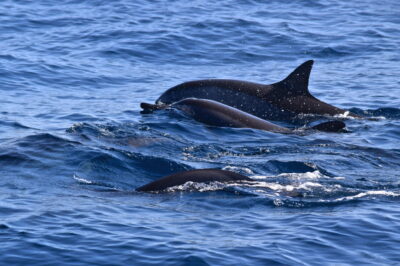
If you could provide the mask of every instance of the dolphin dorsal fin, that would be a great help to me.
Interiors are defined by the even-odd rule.
[[[272,85],[281,93],[284,93],[291,96],[300,95],[304,95],[309,96],[310,94],[308,90],[308,86],[310,74],[314,60],[308,60],[299,66],[283,80]]]

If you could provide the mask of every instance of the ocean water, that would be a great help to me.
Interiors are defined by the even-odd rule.
[[[98,1],[1,1],[0,9],[0,265],[235,265],[352,265],[359,264],[394,265],[400,263],[400,53],[400,1],[258,1],[254,0],[202,1]],[[140,102],[153,102],[165,90],[184,81],[208,78],[232,78],[269,84],[281,80],[297,66],[308,59],[315,59],[309,88],[313,95],[333,105],[356,112],[370,119],[345,119],[349,133],[322,133],[285,135],[257,130],[208,127],[174,111],[140,114]],[[256,180],[253,185],[189,184],[174,188],[171,193],[136,193],[135,188],[169,174],[185,170],[201,168],[226,169],[247,175]]]

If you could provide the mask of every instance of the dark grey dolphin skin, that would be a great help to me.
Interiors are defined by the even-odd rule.
[[[183,83],[169,89],[162,94],[156,101],[156,105],[171,104],[186,98],[198,98],[214,100],[239,109],[243,111],[264,119],[279,121],[293,121],[301,114],[328,115],[332,116],[346,114],[353,117],[360,117],[355,114],[346,111],[323,102],[311,95],[308,89],[309,78],[313,63],[313,59],[305,62],[298,67],[288,76],[283,81],[268,85],[236,80],[222,79],[213,79],[193,81]]]
[[[194,182],[204,183],[217,181],[218,182],[225,182],[223,183],[242,181],[253,181],[248,177],[230,171],[215,169],[199,169],[197,170],[193,170],[176,173],[162,178],[147,184],[136,189],[136,191],[142,192],[161,191],[174,186],[182,185],[189,181]]]
[[[141,108],[149,110],[154,110],[162,108],[172,107],[180,110],[198,121],[208,125],[224,127],[247,128],[261,129],[262,130],[281,133],[293,133],[294,130],[277,125],[245,112],[227,105],[211,100],[205,99],[187,98],[174,103],[168,106],[164,105],[162,106],[145,103],[141,103]],[[329,121],[317,125],[311,128],[316,130],[328,132],[338,132],[344,129],[345,125],[342,121]]]

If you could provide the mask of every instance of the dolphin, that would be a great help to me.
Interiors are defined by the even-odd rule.
[[[146,110],[153,110],[171,107],[179,110],[198,121],[208,125],[223,127],[246,128],[251,128],[280,133],[294,133],[299,131],[277,125],[245,112],[222,103],[211,100],[205,99],[187,98],[174,103],[170,105],[164,105],[162,106],[145,103],[141,103],[141,107]],[[311,129],[328,132],[342,132],[346,124],[341,121],[329,121],[317,125],[309,129]]]
[[[238,80],[222,79],[211,79],[192,81],[186,82],[173,87],[164,92],[156,101],[156,104],[160,106],[174,103],[186,98],[198,98],[214,100],[239,109],[263,119],[281,121],[295,122],[299,114],[327,115],[332,116],[339,115],[355,117],[360,117],[355,114],[328,104],[318,99],[311,95],[308,89],[309,78],[314,60],[309,60],[300,65],[282,81],[268,85]]]
[[[213,169],[199,169],[197,170],[192,170],[176,173],[162,178],[147,184],[136,189],[136,191],[142,192],[161,191],[174,186],[182,185],[189,181],[194,182],[204,183],[215,182],[221,182],[225,183],[243,181],[253,181],[250,178],[230,171],[225,170]]]

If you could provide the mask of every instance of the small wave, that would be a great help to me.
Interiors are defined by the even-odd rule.
[[[91,115],[78,113],[74,113],[69,115],[58,117],[58,119],[74,121],[98,121],[99,119]]]
[[[400,119],[400,110],[399,108],[389,107],[383,107],[385,108],[371,109],[364,110],[357,108],[351,108],[350,111],[358,115],[365,116],[369,118],[380,119]]]
[[[12,127],[18,129],[36,129],[31,127],[30,127],[18,122],[14,121],[0,121],[0,126],[5,126]]]
[[[301,197],[296,198],[290,197],[282,197],[282,196],[272,199],[273,205],[277,207],[302,208],[308,208],[328,206],[333,206],[349,203],[358,200],[365,200],[372,199],[389,197],[394,198],[400,198],[400,193],[393,192],[389,191],[368,191],[366,192],[360,192],[354,195],[342,197],[326,199],[322,198],[313,199]]]
[[[108,192],[121,192],[126,191],[125,189],[114,186],[115,185],[107,182],[92,181],[85,178],[81,177],[76,174],[73,174],[73,179],[77,181],[79,184],[84,185],[91,186],[95,191],[99,191],[103,192],[107,191]]]
[[[81,144],[78,142],[74,141],[58,136],[48,133],[41,133],[39,134],[31,135],[23,138],[23,140],[28,141],[35,142],[44,141],[42,142],[53,143],[59,142],[62,143],[68,143]]]
[[[380,191],[371,191],[361,192],[355,195],[342,197],[335,199],[332,201],[338,202],[347,201],[351,201],[357,199],[364,198],[370,196],[375,196],[394,197],[400,197],[400,193],[396,193],[391,191],[378,190]],[[327,201],[322,199],[319,201],[322,202]]]
[[[323,58],[342,57],[351,55],[353,53],[349,52],[346,48],[340,47],[342,48],[336,47],[326,47],[321,49],[307,52],[308,53],[318,58]]]
[[[74,179],[81,183],[86,184],[93,184],[93,182],[84,178],[82,178],[78,176],[75,174],[73,175],[73,179]]]
[[[240,174],[254,174],[254,173],[251,169],[244,167],[230,166],[226,166],[221,170],[226,170],[236,172]]]
[[[26,163],[33,163],[37,161],[27,155],[15,152],[7,152],[9,153],[0,154],[0,165],[6,165],[4,166],[15,165],[20,165]]]
[[[117,124],[113,123],[105,124],[94,124],[82,122],[74,123],[66,132],[80,137],[86,140],[90,140],[98,142],[105,142],[101,144],[114,145],[118,146],[121,148],[135,147],[136,148],[149,146],[169,142],[168,134],[163,133],[159,134],[155,132],[150,131],[149,127],[139,124],[131,123]]]
[[[315,164],[310,162],[292,161],[291,161],[272,160],[268,161],[267,165],[273,172],[284,173],[305,173],[318,171],[324,175],[329,176],[333,176],[333,175],[324,169]]]

